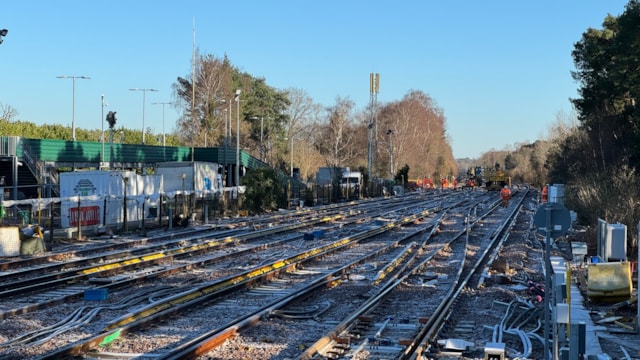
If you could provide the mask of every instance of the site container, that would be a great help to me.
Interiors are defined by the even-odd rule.
[[[127,221],[141,221],[143,216],[148,217],[150,208],[157,207],[159,196],[163,191],[163,177],[159,175],[138,175],[132,171],[111,171],[93,170],[91,171],[65,172],[60,174],[61,204],[61,224],[63,228],[104,224],[105,225],[120,223],[124,221],[124,210],[126,206]]]
[[[198,195],[205,193],[214,193],[222,191],[222,177],[218,172],[221,167],[218,163],[202,162],[187,163],[183,162],[170,162],[166,163],[160,163],[156,169],[156,173],[163,176],[163,187],[165,192],[170,193],[184,191],[189,193],[193,191]]]
[[[106,195],[111,196],[122,196],[124,191],[122,185],[122,178],[133,178],[138,175],[132,171],[115,171],[91,170],[89,171],[63,172],[59,175],[60,195],[62,198],[76,196],[86,196],[97,195],[101,197]],[[115,182],[118,178],[121,182]]]

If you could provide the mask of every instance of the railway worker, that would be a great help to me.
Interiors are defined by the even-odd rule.
[[[508,203],[510,199],[511,195],[511,191],[509,190],[508,186],[504,186],[502,190],[500,191],[500,195],[502,199],[502,204],[504,208],[508,207]]]
[[[541,203],[546,203],[548,200],[548,184],[547,184],[543,187],[541,195]]]

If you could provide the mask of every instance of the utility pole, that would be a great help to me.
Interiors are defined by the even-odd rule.
[[[393,179],[394,177],[393,155],[392,136],[395,132],[394,130],[390,129],[386,131],[389,138],[388,142],[389,148],[389,164],[390,178]]]
[[[379,92],[379,81],[380,77],[379,73],[370,73],[370,98],[371,120],[368,126],[369,131],[368,146],[368,170],[369,182],[372,178],[372,169],[374,165],[373,153],[374,141],[375,136],[375,177],[377,178],[378,173],[377,162],[378,158],[377,154],[378,150],[377,129],[377,118],[376,109],[377,95]]]
[[[101,158],[100,169],[102,169],[103,168],[105,147],[105,141],[104,122],[106,121],[104,115],[104,107],[109,105],[105,102],[104,95],[101,95],[101,109],[102,107],[101,114]]]
[[[166,146],[166,142],[165,123],[165,105],[171,104],[171,102],[155,102],[151,104],[160,105],[162,105],[162,145],[163,147]]]
[[[235,170],[236,200],[236,209],[238,216],[240,209],[240,196],[239,192],[240,182],[240,129],[240,98],[241,90],[237,89],[235,92],[234,100],[236,103],[236,118],[237,122],[236,135],[236,166]]]
[[[91,79],[90,77],[86,76],[71,76],[65,75],[63,76],[57,76],[57,78],[64,79],[72,79],[72,141],[75,142],[76,140],[75,117],[75,80],[78,79]]]

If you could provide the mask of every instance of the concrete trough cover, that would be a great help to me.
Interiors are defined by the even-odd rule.
[[[443,348],[449,350],[453,350],[464,351],[473,346],[474,346],[474,342],[469,342],[462,339],[445,339],[443,340],[438,340],[438,344],[443,346]]]

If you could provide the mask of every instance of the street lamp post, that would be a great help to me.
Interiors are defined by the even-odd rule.
[[[393,154],[392,139],[392,135],[393,135],[395,131],[391,129],[389,129],[388,131],[387,129],[387,134],[389,137],[389,149],[390,169],[390,178],[394,179],[393,178],[394,174],[393,159]]]
[[[236,141],[236,167],[235,171],[236,185],[236,208],[239,213],[240,200],[239,202],[240,195],[239,197],[240,175],[239,169],[240,165],[240,113],[239,109],[240,105],[240,98],[241,90],[237,88],[234,99],[236,102],[237,109],[236,111],[237,123],[237,127],[236,132],[237,130]]]
[[[226,181],[227,161],[227,136],[228,130],[227,130],[230,125],[231,124],[228,125],[230,114],[230,113],[225,107],[224,111],[225,115],[224,133],[223,140],[223,161],[224,165],[223,176],[223,187],[226,187]]]
[[[227,164],[227,146],[231,146],[232,134],[232,103],[233,103],[232,99],[228,99],[228,106],[229,106],[226,118],[226,125],[228,122],[228,126],[225,127],[225,131],[224,142],[225,150],[224,154],[225,160],[225,186],[230,186],[231,172],[229,167]]]
[[[142,144],[145,145],[145,126],[144,128],[145,122],[145,112],[146,92],[149,91],[159,91],[155,89],[146,88],[142,89],[138,88],[133,88],[128,90],[133,91],[141,91],[143,92],[143,96],[142,117]]]
[[[160,105],[162,105],[162,141],[163,147],[166,146],[165,124],[165,105],[170,104],[172,103],[170,102],[155,102],[151,104]]]
[[[104,147],[105,141],[104,136],[105,138],[104,129],[104,123],[106,120],[104,116],[104,107],[109,105],[107,104],[109,103],[105,103],[104,95],[101,95],[101,147],[101,161],[100,168],[102,168],[104,161]]]
[[[232,102],[230,98],[229,103],[229,111],[228,115],[229,125],[228,132],[228,136],[229,142],[232,138]],[[231,142],[228,144],[231,145]]]
[[[64,79],[72,79],[72,141],[76,142],[75,121],[75,79],[91,79],[90,77],[84,76],[69,76],[65,75],[63,76],[57,76],[57,78]]]

